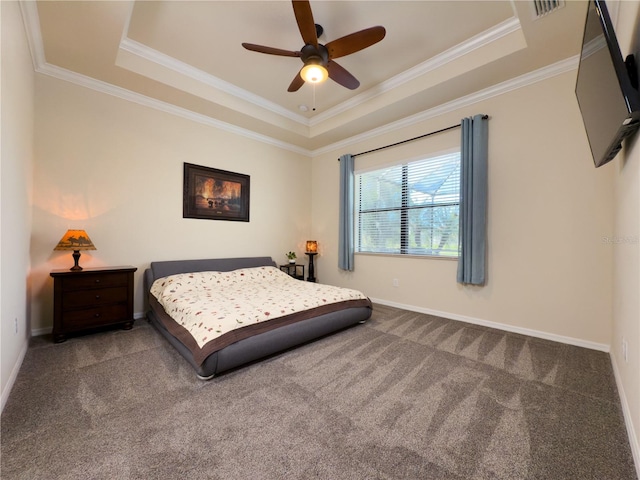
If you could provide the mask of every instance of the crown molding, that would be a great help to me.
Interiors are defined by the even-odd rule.
[[[488,45],[504,37],[521,29],[520,21],[515,16],[439,54],[434,57],[399,74],[369,90],[357,95],[346,101],[312,118],[309,124],[313,127],[360,105],[372,99],[387,93],[400,86],[424,75],[428,74],[478,49]]]
[[[24,22],[35,71],[59,79],[145,106],[248,138],[308,157],[312,157],[340,149],[346,149],[351,145],[387,133],[399,130],[438,116],[541,81],[577,69],[579,56],[575,56],[502,83],[386,125],[312,151],[301,147],[224,122],[212,118],[96,79],[59,67],[46,63],[36,3],[32,1],[19,2]],[[515,24],[510,20],[503,24],[502,31],[505,36]],[[424,73],[428,67],[426,63],[414,68]],[[483,43],[477,37],[476,49]],[[454,49],[461,56],[461,47]],[[449,51],[449,58],[453,58],[454,52]],[[434,69],[435,61],[429,65]],[[383,88],[390,88],[387,83]],[[465,48],[473,48],[470,44]]]
[[[579,56],[574,56],[526,74],[474,93],[440,105],[436,107],[385,125],[369,131],[312,151],[312,156],[317,156],[339,149],[343,150],[354,144],[374,138],[387,133],[393,132],[466,107],[485,100],[516,90],[577,69],[579,61]]]
[[[133,92],[50,64],[45,64],[36,69],[37,72],[104,93],[132,102],[239,135],[309,157],[313,157],[339,149],[344,149],[353,144],[393,132],[474,104],[553,77],[577,69],[579,57],[575,56],[502,83],[386,125],[312,151],[214,119],[210,117]]]
[[[276,114],[284,117],[308,127],[310,122],[306,117],[292,112],[273,102],[267,100],[260,96],[238,87],[215,76],[149,47],[125,36],[121,42],[119,48],[124,51],[173,71],[196,81]]]
[[[209,117],[178,106],[161,101],[93,78],[88,76],[46,63],[35,70],[37,72],[87,88],[167,113],[235,134],[296,153],[307,156],[311,156],[311,151],[280,140]]]
[[[40,31],[40,25],[36,2],[31,0],[19,2],[34,66],[34,70],[39,73],[129,101],[206,125],[210,126],[286,150],[306,156],[311,156],[310,150],[257,133],[171,104],[116,86],[70,70],[47,63],[44,54],[43,40]]]
[[[372,99],[390,92],[402,85],[422,76],[430,73],[478,49],[486,46],[512,33],[521,30],[521,24],[517,17],[512,17],[491,28],[453,47],[448,50],[385,81],[375,87],[363,92],[340,104],[328,110],[309,119],[221,79],[127,37],[128,24],[120,44],[120,49],[206,85],[301,124],[307,127],[312,127],[348,111]]]
[[[35,1],[19,1],[18,3],[20,8],[30,51],[34,68],[37,72],[38,67],[45,63],[44,51],[40,25],[37,9],[37,5]]]

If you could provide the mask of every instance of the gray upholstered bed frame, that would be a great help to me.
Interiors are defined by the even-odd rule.
[[[164,312],[158,312],[149,306],[147,310],[147,318],[193,367],[200,379],[209,379],[219,373],[308,342],[358,323],[362,323],[371,316],[371,307],[358,307],[336,312],[329,313],[280,327],[239,341],[209,355],[201,365],[195,361],[191,352],[182,342],[167,330],[160,319]],[[237,258],[190,260],[152,262],[144,274],[144,290],[147,297],[152,284],[156,279],[179,273],[206,271],[230,271],[242,268],[277,265],[270,257],[247,257]]]

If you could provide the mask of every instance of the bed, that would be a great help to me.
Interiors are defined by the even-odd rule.
[[[200,379],[207,380],[218,374],[366,321],[372,315],[371,301],[359,291],[297,280],[280,271],[271,257],[235,258],[162,261],[152,262],[144,274],[144,290],[148,300],[147,319],[192,366]]]

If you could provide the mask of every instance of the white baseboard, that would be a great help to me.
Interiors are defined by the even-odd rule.
[[[639,479],[640,477],[640,446],[633,423],[632,418],[624,388],[616,360],[614,355],[610,355],[612,365],[620,399],[627,431],[636,469],[636,474]]]
[[[12,389],[16,380],[21,367],[28,349],[29,342],[28,339],[23,344],[22,348],[20,352],[17,360],[12,370],[6,385],[1,395],[1,399],[0,412],[2,412],[7,402]]]
[[[34,336],[38,336],[50,334],[52,333],[52,326],[41,328],[31,330],[31,335]],[[144,312],[137,312],[139,313],[134,313],[134,317],[133,315],[134,320],[137,320],[142,319],[146,316]]]
[[[32,329],[31,332],[32,337],[45,335],[53,333],[52,332],[52,327],[43,327],[45,328]]]
[[[467,316],[420,307],[392,302],[386,300],[370,298],[371,302],[417,312],[428,314],[445,318],[483,326],[509,332],[516,333],[558,342],[604,352],[609,353],[610,349],[610,345],[597,343],[584,340],[535,330],[531,329],[504,324]]]

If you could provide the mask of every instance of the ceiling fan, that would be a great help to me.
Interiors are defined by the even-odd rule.
[[[248,43],[242,43],[243,47],[248,50],[273,55],[299,57],[304,64],[300,71],[294,78],[288,88],[288,92],[295,92],[306,82],[317,83],[326,80],[327,76],[339,84],[349,89],[353,90],[359,87],[360,83],[353,75],[334,61],[334,59],[354,53],[370,46],[380,41],[385,37],[386,31],[384,27],[380,26],[371,27],[345,36],[330,42],[325,45],[318,43],[318,37],[323,33],[323,28],[319,25],[315,24],[309,0],[291,0],[298,27],[305,45],[298,51],[292,51]]]

